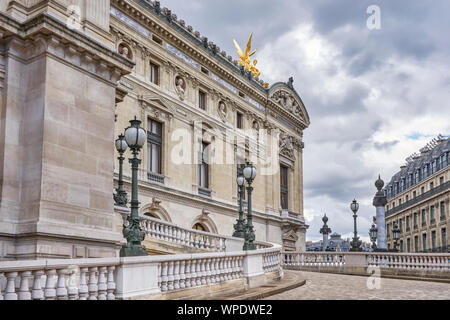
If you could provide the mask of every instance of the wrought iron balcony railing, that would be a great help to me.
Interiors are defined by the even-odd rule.
[[[414,198],[391,209],[386,212],[386,217],[390,216],[407,208],[427,199],[440,193],[445,191],[450,188],[450,180],[446,182]]]

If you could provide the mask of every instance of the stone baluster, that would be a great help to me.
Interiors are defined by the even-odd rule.
[[[231,260],[232,258],[231,257],[227,257],[227,280],[232,280],[232,275]]]
[[[168,284],[167,286],[169,291],[174,290],[174,277],[173,273],[174,269],[174,262],[172,261],[170,261],[168,265]]]
[[[164,225],[163,228],[163,239],[164,241],[168,241],[169,240],[168,233],[168,229],[169,229],[167,225]]]
[[[201,280],[201,275],[202,277],[201,270],[201,260],[196,260],[196,280],[195,284],[196,286],[200,286],[202,285]]]
[[[162,292],[164,292],[168,290],[168,262],[162,262],[161,265],[162,265],[161,270],[161,285],[160,287]]]
[[[180,276],[179,285],[180,289],[184,289],[186,286],[185,282],[186,278],[185,271],[185,266],[186,262],[187,261],[183,260],[181,261],[180,262]]]
[[[6,273],[7,282],[5,292],[4,300],[16,300],[18,299],[18,295],[16,293],[15,282],[18,275],[18,273],[16,272],[8,272],[10,273]]]
[[[20,273],[20,286],[18,294],[18,300],[31,300],[31,295],[29,283],[29,279],[32,275],[32,273],[28,271],[25,271]]]
[[[4,276],[4,273],[2,272],[0,272],[0,301],[3,301],[4,299],[3,295],[2,280]]]
[[[80,276],[79,295],[79,300],[87,300],[89,295],[89,292],[87,282],[87,278],[88,268],[81,268],[80,271]]]
[[[205,269],[206,279],[206,283],[207,285],[211,284],[211,274],[212,276],[211,269],[211,259],[206,259],[205,262]]]
[[[88,300],[97,300],[98,290],[98,283],[96,277],[97,271],[98,273],[98,268],[96,267],[92,267],[90,268],[89,269],[89,284],[88,288],[89,292],[89,296]]]
[[[105,267],[101,267],[99,268],[98,287],[98,300],[107,300],[107,281],[106,276],[107,268]]]
[[[76,281],[77,274],[78,273],[74,270],[73,269],[69,276],[68,287],[68,299],[71,300],[78,300],[78,289]]]
[[[206,260],[202,259],[198,262],[200,263],[200,276],[201,274],[200,281],[201,285],[206,285],[206,278],[205,265],[205,261]]]
[[[190,271],[191,275],[190,283],[190,287],[194,287],[197,286],[197,260],[191,260],[191,267]]]
[[[66,269],[61,269],[57,271],[58,275],[57,286],[56,292],[57,298],[57,300],[67,300],[68,298],[68,292],[66,286],[66,276],[68,272],[68,270]]]
[[[176,290],[180,288],[179,281],[180,283],[180,261],[175,261],[174,264],[174,289]]]
[[[157,270],[158,274],[158,278],[157,282],[158,280],[157,286],[158,284],[158,288],[161,288],[161,286],[162,272],[161,267],[162,269],[162,265],[163,264],[159,263],[157,268],[158,272]]]
[[[240,278],[239,277],[239,272],[238,263],[239,257],[232,257],[232,280]]]
[[[32,300],[43,300],[44,298],[44,292],[42,288],[42,276],[44,275],[44,271],[40,270],[37,270],[33,272],[33,274],[34,278],[33,283],[32,295],[31,296]],[[1,296],[1,291],[0,294]]]
[[[204,239],[203,235],[199,234],[198,233],[197,239],[198,237],[198,248],[202,249],[206,248],[204,246]]]
[[[185,267],[185,287],[187,288],[191,287],[191,276],[192,278],[191,269],[191,260],[186,260]]]
[[[220,258],[216,258],[214,262],[215,278],[215,282],[220,282]]]
[[[181,230],[178,228],[177,227],[176,234],[176,242],[177,244],[181,244],[182,243],[181,240]]]
[[[44,296],[45,296],[45,300],[56,300],[56,299],[55,278],[57,274],[57,273],[55,269],[51,269],[46,272],[47,279],[46,280],[46,284]]]
[[[216,258],[212,258],[210,262],[210,267],[211,279],[211,283],[216,283],[216,277],[217,271],[215,265]]]
[[[220,280],[218,281],[223,282],[225,281],[225,271],[226,273],[225,266],[225,258],[221,258],[219,264],[220,276]]]
[[[110,300],[115,300],[115,296],[116,284],[114,278],[114,276],[115,266],[110,266],[108,267],[107,286],[107,299]]]

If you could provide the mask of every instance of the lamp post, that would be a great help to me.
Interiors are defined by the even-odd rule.
[[[140,244],[145,238],[145,232],[141,229],[138,208],[139,210],[138,191],[138,169],[141,162],[137,157],[146,140],[146,133],[144,129],[140,127],[141,121],[137,120],[135,116],[135,119],[130,121],[131,126],[126,129],[125,134],[125,139],[133,154],[133,158],[129,159],[132,169],[132,185],[131,208],[131,215],[127,218],[128,224],[123,226],[123,235],[127,240],[127,244],[123,245],[120,254],[121,257],[142,256],[146,256],[147,254],[146,247]]]
[[[353,200],[353,201],[350,206],[350,207],[354,214],[353,216],[354,220],[354,235],[353,240],[351,244],[351,249],[349,250],[353,252],[357,251],[356,252],[362,251],[361,246],[361,241],[360,241],[358,236],[357,235],[357,214],[356,214],[359,208],[359,205],[356,200]]]
[[[370,230],[369,231],[369,235],[372,242],[372,249],[375,251],[377,248],[376,243],[378,235],[378,230],[375,224],[372,224],[372,226]]]
[[[244,238],[245,240],[245,223],[244,218],[243,199],[245,191],[245,178],[240,173],[237,179],[237,182],[239,190],[239,219],[237,220],[237,224],[234,225],[234,232],[233,237]]]
[[[399,240],[401,235],[401,231],[396,223],[394,223],[393,230],[392,229],[393,234],[394,244],[394,252],[398,252],[398,247],[397,249],[398,244],[398,240]]]
[[[123,175],[123,161],[126,159],[122,156],[126,151],[128,148],[127,142],[125,140],[125,136],[123,135],[119,135],[119,138],[115,141],[115,146],[120,155],[118,159],[119,161],[119,178],[118,187],[116,190],[116,194],[114,194],[114,198],[116,206],[126,207],[128,200],[126,191],[124,190]]]
[[[243,175],[248,184],[247,190],[248,194],[248,205],[247,224],[245,230],[245,241],[243,251],[251,250],[256,250],[254,229],[252,223],[252,194],[253,188],[251,185],[256,177],[257,172],[255,166],[251,162],[247,162],[246,166],[243,171]]]

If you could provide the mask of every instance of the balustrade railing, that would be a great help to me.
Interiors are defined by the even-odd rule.
[[[144,216],[145,217],[141,217],[141,224],[148,237],[158,240],[160,240],[203,250],[218,252],[225,252],[227,248],[226,246],[226,242],[229,237],[222,236],[215,234],[192,229],[185,228],[168,222]]]
[[[292,266],[297,267],[333,267],[337,268],[345,266],[360,267],[376,267],[388,269],[419,270],[450,272],[450,254],[435,254],[421,253],[417,254],[403,253],[353,253],[343,252],[329,253],[325,252],[309,253],[283,252],[283,266],[288,267]]]
[[[212,252],[184,255],[153,256],[132,258],[80,259],[0,262],[0,300],[114,300],[118,298],[131,298],[142,294],[142,290],[135,290],[138,286],[154,282],[154,288],[144,288],[153,294],[169,292],[187,288],[191,288],[245,278],[257,274],[265,274],[281,270],[281,246],[266,245],[264,248],[253,251],[219,252]],[[142,278],[136,278],[136,274],[133,270],[134,266]],[[245,261],[250,258],[251,262]]]

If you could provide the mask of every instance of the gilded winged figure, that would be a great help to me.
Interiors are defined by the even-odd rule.
[[[240,59],[239,63],[247,69],[247,70],[252,72],[255,77],[259,77],[261,73],[260,72],[256,67],[257,63],[257,60],[251,61],[250,57],[251,57],[256,53],[257,49],[251,52],[252,38],[252,33],[247,44],[247,46],[245,52],[243,52],[236,40],[233,40],[238,54],[240,58]]]

